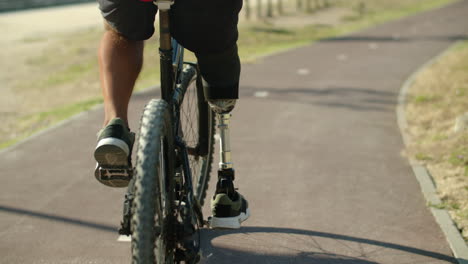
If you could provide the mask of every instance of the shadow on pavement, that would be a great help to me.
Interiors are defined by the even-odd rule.
[[[244,227],[239,230],[212,230],[204,229],[202,235],[203,263],[221,263],[228,258],[228,263],[332,263],[357,263],[361,264],[378,263],[371,260],[378,256],[387,255],[391,256],[409,253],[427,257],[429,262],[441,260],[453,263],[457,263],[455,259],[451,256],[407,246],[386,242],[337,234],[322,232],[289,228],[261,227]],[[236,244],[231,247],[226,247],[235,236],[238,242],[240,235],[245,242],[241,245]],[[334,254],[339,251],[342,255]],[[329,247],[336,250],[328,250]],[[273,254],[270,252],[279,252]],[[219,246],[215,244],[223,244]],[[391,252],[383,252],[391,250]]]
[[[241,96],[254,96],[259,92],[267,92],[268,96],[263,99],[276,100],[283,102],[288,102],[309,105],[313,105],[321,107],[338,108],[356,111],[373,111],[384,112],[389,110],[393,111],[393,107],[397,104],[397,93],[377,90],[354,87],[328,87],[318,88],[314,87],[306,88],[298,88],[294,87],[282,88],[260,88],[242,87]]]
[[[0,212],[27,216],[58,222],[60,222],[72,225],[79,226],[87,228],[99,230],[108,232],[117,233],[118,227],[86,221],[75,219],[68,217],[61,216],[50,214],[29,210],[16,208],[0,205]]]
[[[407,246],[375,240],[330,233],[290,228],[260,227],[244,227],[239,230],[216,230],[202,229],[202,237],[203,263],[213,263],[222,264],[224,259],[228,263],[291,263],[291,259],[296,263],[328,263],[332,264],[339,263],[348,264],[352,263],[367,264],[378,263],[365,259],[371,256],[380,254],[385,250],[394,250],[419,255],[438,260],[456,263],[455,259],[451,256]],[[83,227],[117,234],[118,227],[51,214],[0,205],[0,212],[31,217]],[[236,248],[231,248],[216,245],[219,241],[224,245],[229,244],[233,236],[243,236],[243,245],[235,244]],[[332,243],[335,250],[326,250]],[[332,252],[341,252],[341,256]]]
[[[341,37],[336,37],[322,40],[319,42],[403,42],[426,41],[435,41],[450,42],[468,40],[468,35],[459,34],[461,35],[443,36],[427,36],[405,37],[401,37],[397,35],[393,36],[373,36],[357,35]]]

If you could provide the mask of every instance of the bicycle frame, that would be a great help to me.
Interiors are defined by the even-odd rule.
[[[173,0],[155,0],[154,4],[158,6],[159,11],[160,31],[160,45],[159,50],[160,56],[161,78],[161,98],[173,106],[179,106],[183,100],[183,96],[185,95],[185,90],[177,94],[174,94],[183,68],[183,64],[192,64],[183,62],[184,48],[176,40],[171,37],[170,30],[170,22],[169,15],[170,7],[173,3]],[[203,125],[199,127],[199,135],[202,135],[198,143],[194,154],[199,155],[206,155],[208,152],[208,142],[202,141],[208,133],[207,128],[208,126]],[[203,111],[209,111],[208,105],[205,102],[204,95],[202,98],[198,98],[199,108]],[[202,86],[201,77],[197,81],[197,88]],[[206,120],[200,120],[200,124],[205,124]],[[198,71],[196,64],[191,65]],[[196,94],[202,95],[204,91],[201,91]],[[203,118],[201,114],[199,118]],[[176,128],[179,126],[173,126]]]
[[[170,33],[169,10],[174,1],[166,0],[158,0],[154,2],[158,7],[159,11],[160,29],[160,46],[159,50],[160,56],[161,82],[161,92],[162,98],[169,103],[171,103],[171,97],[175,82],[174,81],[175,78],[173,68],[173,62],[172,39]]]
[[[169,104],[174,131],[175,139],[175,145],[178,150],[179,161],[183,165],[183,179],[185,183],[182,190],[187,197],[188,206],[195,208],[196,217],[203,223],[203,218],[200,207],[194,196],[194,191],[191,172],[189,164],[189,150],[182,138],[178,136],[178,130],[180,126],[179,109],[184,97],[186,91],[178,87],[182,70],[184,64],[190,64],[198,72],[197,64],[183,62],[184,49],[176,40],[171,37],[170,31],[169,10],[174,1],[168,0],[155,0],[154,2],[158,7],[159,11],[160,29],[160,43],[159,52],[160,56],[161,86],[161,98]],[[198,90],[198,94],[199,110],[204,111],[199,116],[200,120],[199,133],[200,137],[195,150],[190,150],[190,155],[204,155],[208,154],[209,142],[202,140],[208,138],[208,120],[202,116],[207,116],[207,111],[211,111],[204,98],[199,97],[204,94],[202,90]],[[127,192],[125,196],[123,219],[119,233],[123,235],[130,235],[131,204],[134,196],[133,192],[134,180],[132,180],[129,185]],[[197,78],[197,89],[202,89],[201,78]]]
[[[196,222],[200,222],[203,227],[204,221],[201,209],[198,202],[196,202],[189,159],[189,153],[187,145],[180,136],[180,108],[186,91],[182,89],[188,87],[188,85],[178,85],[181,81],[182,68],[184,63],[183,58],[183,53],[184,49],[176,40],[171,37],[170,30],[169,14],[170,6],[174,3],[169,0],[156,0],[153,2],[157,5],[160,12],[159,16],[160,24],[160,46],[159,50],[160,56],[161,78],[161,93],[162,99],[169,103],[171,109],[175,139],[175,145],[178,150],[177,155],[182,167],[183,183],[177,190],[182,196],[178,198],[179,201],[177,206],[180,213],[185,214],[183,227],[180,231],[181,237],[185,237],[193,232],[192,225],[197,225]],[[193,68],[198,71],[196,64],[192,64]],[[200,142],[198,142],[196,149],[200,149]],[[184,207],[193,209],[187,210],[182,209]],[[198,252],[199,248],[190,252]],[[208,143],[205,147],[201,147],[208,149]],[[202,128],[200,132],[205,133]],[[181,202],[185,200],[185,205]],[[200,86],[201,85],[197,85],[197,90]],[[200,127],[208,127],[203,125]],[[197,244],[200,245],[200,240]]]
[[[210,109],[205,99],[203,91],[203,86],[197,64],[183,61],[184,55],[184,47],[171,37],[170,31],[169,10],[174,0],[155,0],[154,4],[158,6],[159,11],[160,29],[160,45],[159,49],[160,53],[161,73],[161,92],[162,98],[168,102],[172,109],[173,126],[175,136],[175,144],[179,151],[179,157],[184,169],[184,182],[185,180],[184,190],[188,200],[191,205],[198,206],[198,202],[194,201],[194,189],[188,155],[199,155],[203,156],[208,154],[209,143],[208,141],[209,129],[207,116]],[[184,64],[191,65],[193,70],[196,70],[196,84],[198,100],[199,118],[199,123],[198,132],[199,136],[197,144],[195,148],[189,150],[186,144],[179,135],[180,123],[180,107],[183,101],[188,85],[180,85],[183,68]],[[201,214],[201,208],[196,208],[200,211],[196,214],[202,224],[204,218]]]
[[[193,205],[193,187],[191,173],[189,166],[187,145],[183,141],[178,135],[178,131],[180,126],[179,109],[180,103],[182,102],[185,91],[178,92],[176,88],[182,68],[183,62],[183,47],[177,43],[177,41],[171,37],[170,31],[169,10],[174,1],[166,0],[157,0],[153,3],[158,6],[159,11],[160,29],[160,46],[159,51],[160,55],[161,83],[161,97],[171,106],[174,132],[176,136],[176,145],[180,150],[179,154],[183,164],[185,164],[184,169],[185,191],[188,196],[188,202]]]

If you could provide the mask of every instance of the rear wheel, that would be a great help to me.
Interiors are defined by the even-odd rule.
[[[189,160],[194,188],[195,197],[201,205],[203,205],[207,190],[212,166],[214,148],[215,116],[209,107],[205,99],[201,79],[195,66],[191,65],[187,65],[184,69],[181,78],[180,88],[185,92],[183,100],[180,106],[180,119],[182,132],[182,136],[187,145],[189,152]]]
[[[172,127],[168,105],[165,101],[153,99],[146,106],[140,122],[140,135],[138,140],[135,173],[134,197],[132,207],[131,231],[132,237],[132,263],[174,263],[175,233],[173,229],[174,219],[174,144]]]

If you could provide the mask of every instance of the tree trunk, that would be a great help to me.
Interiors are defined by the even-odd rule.
[[[311,13],[313,11],[312,7],[312,3],[310,3],[314,0],[306,0],[306,12]]]
[[[266,16],[270,18],[273,17],[273,5],[272,0],[268,0],[267,3],[267,12]]]
[[[298,12],[302,11],[303,5],[303,4],[302,0],[296,0],[296,9]]]
[[[277,0],[277,6],[278,14],[281,15],[284,13],[283,10],[283,5],[282,0]]]
[[[257,16],[259,19],[263,17],[262,12],[262,0],[257,0]]]
[[[251,13],[250,0],[244,0],[245,14],[247,20],[250,20],[251,17]]]

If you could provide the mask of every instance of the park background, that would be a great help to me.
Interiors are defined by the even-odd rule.
[[[0,149],[5,149],[38,132],[72,116],[97,106],[102,103],[97,64],[97,50],[102,32],[102,21],[95,1],[50,1],[30,0],[16,1],[0,0],[0,28],[2,32],[0,58],[2,69],[0,76],[0,122]],[[466,128],[468,108],[468,44],[466,36],[461,36],[461,41],[417,75],[409,91],[406,108],[406,114],[409,126],[407,132],[412,140],[404,154],[413,162],[420,163],[428,168],[436,183],[442,204],[427,206],[448,209],[465,239],[468,239],[468,132]],[[449,0],[245,0],[241,15],[239,48],[243,63],[258,63],[264,56],[312,43],[321,39],[343,35],[381,23],[442,6],[455,1]],[[159,80],[156,39],[152,38],[146,44],[144,69],[136,86],[137,92],[158,85]],[[82,4],[68,6],[68,3],[87,2]],[[51,10],[55,12],[53,16],[47,16]],[[48,9],[36,9],[47,5]]]

